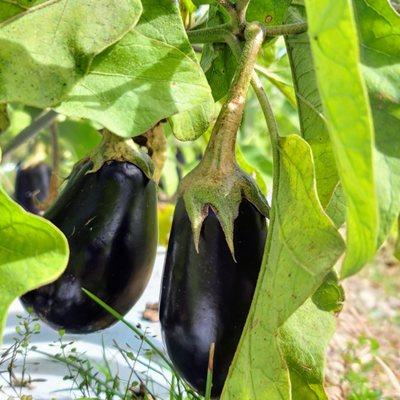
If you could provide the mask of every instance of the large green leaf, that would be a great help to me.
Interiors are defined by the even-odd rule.
[[[363,66],[362,70],[367,84],[375,128],[376,181],[379,204],[380,226],[379,224],[378,247],[386,239],[400,211],[400,142],[399,138],[400,130],[400,17],[392,8],[387,0],[354,0],[361,43],[361,59]]]
[[[63,234],[47,220],[24,211],[21,207],[11,200],[0,186],[0,342],[8,309],[14,299],[31,290],[55,280],[63,271],[67,264],[68,258],[68,244]]]
[[[333,266],[344,249],[343,241],[330,219],[325,215],[316,191],[312,154],[308,144],[299,135],[292,135],[280,139],[278,172],[279,180],[273,199],[266,251],[253,302],[222,396],[222,400],[262,400],[289,399],[291,391],[290,375],[294,373],[296,369],[289,366],[297,362],[285,349],[279,339],[279,329],[314,292],[322,283],[326,274]],[[315,376],[322,374],[316,370],[309,373]],[[321,342],[316,347],[322,346],[326,338],[321,338]],[[302,380],[307,385],[311,378]],[[297,379],[297,386],[301,385],[301,380]],[[303,345],[293,344],[298,349]],[[316,365],[321,363],[316,359]]]
[[[59,109],[62,113],[77,117],[85,117],[95,120],[114,132],[122,136],[133,136],[143,133],[160,120],[174,114],[183,112],[198,106],[213,102],[210,88],[189,44],[180,17],[177,3],[169,0],[161,0],[157,2],[150,0],[142,0],[144,12],[137,26],[118,43],[95,58],[89,74],[75,87]],[[202,113],[203,117],[209,120],[212,116]]]
[[[327,126],[324,118],[320,96],[318,91],[310,44],[307,33],[291,35],[285,38],[292,71],[292,75],[297,97],[298,110],[302,137],[309,143],[312,148],[315,166],[317,187],[320,200],[324,208],[328,205],[339,179],[336,167],[335,160]],[[287,23],[303,22],[306,19],[304,6],[292,6]]]
[[[140,0],[59,0],[42,3],[0,24],[0,101],[18,102],[42,108],[58,104],[73,87],[87,72],[94,56],[118,40],[136,24],[142,10]]]
[[[343,278],[356,272],[372,257],[376,250],[378,227],[378,207],[374,171],[373,143],[374,139],[371,115],[366,88],[360,69],[359,46],[352,5],[350,0],[305,0],[309,27],[309,35],[316,71],[317,81],[340,177],[347,204],[347,251],[342,270]]]

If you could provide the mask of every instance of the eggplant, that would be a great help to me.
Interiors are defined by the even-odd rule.
[[[157,207],[156,186],[153,180],[149,179],[139,167],[130,162],[110,160],[106,162],[93,173],[93,162],[89,159],[75,168],[65,188],[51,208],[45,213],[45,217],[57,226],[67,237],[70,249],[70,258],[65,272],[54,282],[26,294],[21,299],[25,307],[30,308],[43,320],[56,329],[61,328],[73,333],[88,333],[109,327],[117,320],[83,292],[82,288],[87,289],[123,315],[127,313],[142,294],[150,278],[156,254],[157,244]]]
[[[163,338],[168,354],[178,372],[196,391],[204,395],[206,383],[210,345],[215,342],[212,397],[220,395],[246,321],[253,297],[262,260],[267,231],[266,217],[245,198],[240,202],[238,215],[234,222],[234,234],[235,261],[229,248],[218,218],[211,207],[202,225],[199,242],[199,253],[196,249],[191,224],[184,202],[181,198],[176,206],[164,269],[160,303],[160,316]]]
[[[38,207],[38,203],[45,201],[49,195],[51,175],[52,173],[50,166],[43,162],[38,163],[25,168],[20,166],[18,168],[16,176],[14,199],[26,210],[34,214],[41,214],[41,211]]]

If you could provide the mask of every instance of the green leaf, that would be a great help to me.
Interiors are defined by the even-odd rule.
[[[340,228],[344,224],[346,216],[346,201],[342,186],[339,182],[325,210],[336,226],[336,227]]]
[[[67,264],[69,254],[67,241],[62,233],[48,221],[42,218],[26,212],[17,204],[11,200],[0,186],[0,342],[8,309],[13,300],[27,292],[55,280],[63,271]]]
[[[292,135],[280,139],[279,152],[279,182],[274,194],[265,256],[251,309],[223,391],[222,400],[262,400],[289,399],[291,386],[287,360],[285,360],[281,341],[277,337],[279,329],[321,284],[328,272],[333,266],[344,249],[343,241],[330,219],[326,215],[320,203],[316,192],[312,153],[308,144],[299,135]]]
[[[213,96],[215,101],[218,101],[225,97],[229,90],[231,82],[237,66],[237,62],[228,46],[225,44],[218,43],[216,44],[209,44],[204,46],[202,62],[202,66],[212,91]],[[204,57],[211,57],[212,59],[210,65],[205,65],[205,61]],[[206,53],[212,53],[210,55]]]
[[[237,66],[237,62],[228,45],[224,43],[204,44],[201,59],[201,65],[205,73],[210,86],[212,90],[213,97],[216,102],[225,97],[229,90]],[[205,27],[214,27],[224,23],[224,19],[217,6],[210,6],[208,19]]]
[[[144,12],[137,26],[115,45],[96,57],[88,74],[73,90],[58,111],[70,116],[87,118],[97,121],[116,134],[126,137],[139,135],[153,126],[159,121],[174,114],[181,113],[201,105],[205,109],[204,104],[213,102],[211,91],[187,39],[176,2],[165,0],[155,2],[151,0],[142,0]],[[196,115],[196,127],[186,136],[185,132],[180,132],[180,138],[187,140],[202,133],[196,130],[208,125],[211,117],[202,112]]]
[[[345,277],[355,273],[375,254],[378,229],[378,212],[373,160],[373,134],[372,121],[365,84],[359,66],[359,46],[351,0],[323,0],[317,1],[305,0],[308,18],[310,38],[319,91],[325,114],[341,182],[346,199],[347,209],[347,250],[342,269],[342,276]]]
[[[81,78],[86,74],[95,55],[117,41],[136,24],[142,10],[139,0],[61,0],[45,2],[0,24],[0,101],[18,102],[42,108],[57,105]]]
[[[312,300],[316,306],[320,309],[324,311],[331,311],[337,313],[342,310],[345,297],[344,289],[340,283],[336,271],[332,270],[326,276],[323,283],[316,291],[312,296]]]
[[[288,8],[291,4],[291,0],[251,0],[248,8],[246,16],[248,21],[258,21],[264,23],[268,25],[278,25],[282,24],[285,19]]]
[[[206,101],[205,103],[170,117],[169,122],[172,132],[177,139],[183,141],[193,141],[203,134],[210,127],[210,121],[214,120],[215,110],[214,102]]]
[[[294,88],[292,84],[288,83],[285,79],[275,72],[268,69],[262,66],[256,66],[255,68],[257,72],[259,72],[273,85],[282,93],[293,107],[297,107],[296,100],[296,96]]]
[[[399,138],[400,128],[400,17],[393,9],[387,0],[354,0],[361,44],[361,61],[363,65],[362,69],[367,85],[375,129],[375,138],[376,180],[380,218],[379,222],[378,247],[382,244],[388,235],[400,211],[400,142]]]
[[[325,354],[330,340],[335,330],[335,318],[330,312],[321,311],[312,301],[307,300],[288,320],[279,331],[279,339],[281,344],[283,357],[287,365],[289,371],[291,390],[291,397],[282,397],[282,399],[305,400],[328,400],[324,387]]]
[[[310,144],[313,152],[317,186],[319,197],[323,207],[326,207],[331,198],[339,180],[335,160],[327,126],[324,118],[320,96],[318,91],[310,44],[307,33],[288,36],[285,39],[291,67],[293,80],[296,91],[301,132],[301,136]],[[306,19],[305,12],[305,8],[301,6],[294,6],[290,8],[288,23],[302,22]]]

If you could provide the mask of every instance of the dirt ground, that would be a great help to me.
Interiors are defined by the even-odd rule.
[[[358,275],[347,280],[344,284],[346,295],[345,307],[338,317],[338,328],[330,345],[327,361],[327,378],[326,385],[330,400],[351,400],[400,399],[400,264],[392,255],[393,243],[388,243],[380,251],[375,260]]]

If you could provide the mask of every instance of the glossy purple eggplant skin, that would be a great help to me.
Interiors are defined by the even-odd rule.
[[[215,342],[215,351],[212,396],[219,396],[221,392],[250,308],[262,260],[267,230],[265,217],[246,199],[241,202],[238,216],[234,224],[234,242],[236,262],[234,261],[226,242],[220,223],[211,209],[203,224],[199,245],[199,254],[195,249],[191,225],[182,199],[180,199],[175,211],[163,276],[160,305],[160,318],[164,343],[170,358],[179,373],[197,392],[204,394],[205,389],[210,345]]]
[[[52,174],[50,166],[43,162],[41,162],[31,167],[23,168],[19,167],[16,174],[14,199],[18,203],[26,210],[34,214],[40,214],[40,211],[35,202],[35,200],[40,202],[46,200],[49,194],[51,175]]]
[[[21,299],[25,307],[31,307],[40,318],[55,328],[62,328],[71,333],[87,333],[110,327],[116,320],[82,291],[82,287],[93,293],[121,314],[126,314],[141,296],[150,278],[156,254],[158,234],[156,184],[148,179],[138,167],[128,162],[111,161],[105,164],[96,172],[86,174],[93,164],[88,161],[72,174],[67,185],[45,217],[55,224],[67,237],[70,248],[70,257],[68,265],[62,276],[54,282],[24,295]]]

